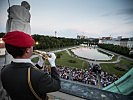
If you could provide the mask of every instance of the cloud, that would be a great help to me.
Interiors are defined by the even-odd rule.
[[[102,14],[102,16],[106,16],[104,17],[109,16],[119,15],[123,15],[132,16],[133,18],[133,8],[127,8],[125,9],[120,9],[115,11]]]
[[[123,9],[117,10],[119,11],[115,14],[121,15],[125,15],[132,16],[133,18],[133,8],[129,8],[125,9]]]
[[[115,11],[111,11],[103,14],[102,17],[104,17],[104,19],[109,18],[115,21],[116,21],[116,20],[121,22],[122,25],[122,23],[125,24],[130,24],[131,25],[132,24],[133,26],[133,8],[131,7],[129,8],[127,8],[119,9]],[[117,23],[119,23],[118,21]]]
[[[124,18],[122,19],[126,22],[123,23],[128,24],[132,24],[133,26],[133,8],[129,8],[127,9],[123,9],[119,10],[116,14],[122,17]]]

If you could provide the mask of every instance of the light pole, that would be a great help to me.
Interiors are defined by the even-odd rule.
[[[38,41],[34,43],[37,45],[40,43]]]
[[[55,36],[56,38],[57,31],[55,31]]]
[[[37,40],[35,43],[35,49],[37,49],[37,47],[39,44],[39,42]]]

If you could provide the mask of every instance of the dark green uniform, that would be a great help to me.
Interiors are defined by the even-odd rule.
[[[18,63],[12,62],[11,64],[7,65],[2,69],[1,74],[1,78],[4,89],[6,89],[7,92],[10,96],[12,100],[37,100],[35,96],[32,93],[28,84],[28,67],[32,68],[31,69],[31,83],[33,88],[37,94],[41,97],[46,98],[46,93],[51,92],[52,92],[56,91],[60,89],[60,82],[59,75],[56,69],[56,67],[52,67],[51,70],[51,77],[48,73],[38,69],[33,68],[33,65],[29,63]]]

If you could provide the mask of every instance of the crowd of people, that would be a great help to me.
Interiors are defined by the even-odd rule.
[[[90,70],[86,70],[74,68],[66,67],[58,66],[58,69],[60,77],[67,80],[71,80],[81,82],[87,84],[93,85],[97,85],[98,81],[97,80],[96,74]]]
[[[86,84],[98,86],[98,77],[100,81],[102,86],[103,87],[107,86],[117,80],[119,78],[115,75],[109,74],[101,69],[101,67],[97,64],[92,64],[92,66],[91,66],[87,69],[81,69],[69,67],[62,66],[58,66],[58,69],[60,77],[64,79],[69,80],[81,82]]]
[[[100,81],[102,85],[102,87],[105,87],[109,85],[119,79],[118,78],[115,74],[109,74],[109,73],[102,70],[100,66],[101,65],[96,64],[92,64],[92,71],[98,74],[100,79]]]
[[[102,71],[100,75],[99,75],[101,80],[102,86],[103,87],[105,87],[109,85],[119,79],[118,78],[115,74],[110,74],[106,72]]]

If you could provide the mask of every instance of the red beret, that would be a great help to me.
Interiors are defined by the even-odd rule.
[[[24,47],[30,47],[34,45],[34,39],[32,38],[33,37],[23,32],[19,31],[11,31],[13,32],[9,32],[4,36],[3,36],[2,40],[7,44],[18,47],[26,48]]]

